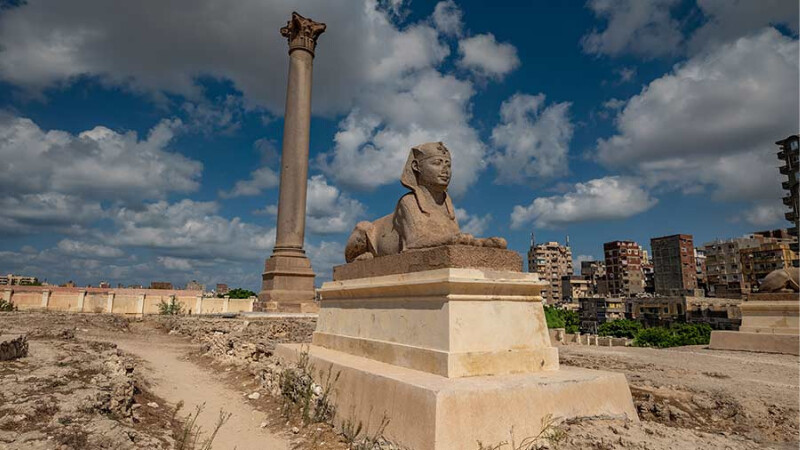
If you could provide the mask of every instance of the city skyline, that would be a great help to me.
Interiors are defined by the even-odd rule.
[[[642,3],[636,15],[622,1],[605,10],[596,2],[518,6],[472,2],[356,2],[340,5],[309,1],[292,5],[301,13],[328,23],[315,64],[307,234],[307,249],[320,282],[330,277],[331,266],[342,263],[346,238],[357,220],[373,220],[389,212],[382,203],[404,191],[395,181],[410,145],[443,139],[454,154],[453,192],[462,229],[481,235],[507,237],[510,248],[524,255],[532,229],[540,242],[559,241],[569,233],[575,268],[588,257],[603,259],[603,243],[629,239],[649,249],[650,238],[681,233],[694,235],[695,245],[763,230],[787,227],[776,142],[798,132],[798,5],[773,1],[756,14],[741,7],[716,8],[702,1]],[[56,282],[145,284],[159,278],[181,285],[193,279],[209,285],[219,281],[257,291],[263,266],[273,247],[286,67],[286,43],[276,31],[292,11],[288,5],[231,6],[214,18],[197,11],[190,30],[171,20],[172,28],[161,29],[159,18],[187,13],[169,4],[111,15],[88,0],[65,4],[32,1],[3,9],[0,21],[0,169],[0,272],[43,277]]]

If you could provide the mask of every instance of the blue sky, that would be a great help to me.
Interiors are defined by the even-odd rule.
[[[786,225],[774,141],[798,132],[798,4],[794,0],[750,1],[691,0],[593,0],[581,2],[276,1],[234,4],[220,0],[181,2],[32,1],[7,3],[0,13],[0,272],[25,273],[55,282],[148,284],[151,280],[221,282],[257,290],[264,261],[273,246],[288,47],[278,31],[293,10],[329,25],[318,44],[315,70],[306,246],[320,282],[330,276],[332,265],[343,262],[343,245],[355,222],[388,214],[404,190],[397,179],[410,146],[440,139],[452,150],[454,163],[453,193],[462,229],[481,235],[506,236],[512,249],[525,253],[532,230],[540,241],[570,238],[575,258],[601,257],[603,241],[631,238],[648,247],[650,236],[692,233],[697,243]]]

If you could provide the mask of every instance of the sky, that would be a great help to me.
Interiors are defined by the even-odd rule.
[[[799,131],[798,4],[796,0],[657,0],[521,1],[325,0],[234,2],[220,0],[110,2],[106,0],[0,0],[0,272],[36,276],[49,282],[148,284],[152,281],[223,283],[258,291],[264,262],[274,245],[283,118],[288,65],[287,42],[278,32],[294,11],[328,25],[319,39],[314,66],[306,247],[319,283],[331,277],[332,266],[343,263],[344,244],[355,223],[389,214],[404,190],[398,179],[411,146],[441,140],[452,152],[454,174],[450,187],[462,232],[507,238],[510,248],[525,254],[533,231],[538,242],[569,238],[575,260],[601,259],[603,242],[629,238],[649,248],[649,238],[686,232],[698,243],[786,226],[775,142]]]

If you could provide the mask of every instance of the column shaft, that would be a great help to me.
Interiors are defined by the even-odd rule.
[[[308,51],[301,49],[293,49],[290,54],[290,63],[285,111],[285,118],[281,162],[280,189],[278,207],[276,242],[274,253],[293,253],[302,252],[304,241],[306,199],[311,113],[311,94],[313,55]]]

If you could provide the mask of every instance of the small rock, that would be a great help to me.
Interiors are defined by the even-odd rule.
[[[323,388],[319,385],[317,385],[315,384],[312,388],[313,394],[317,396],[321,396],[323,392]]]
[[[295,427],[292,428],[292,432],[295,434],[298,434],[300,430],[299,429],[299,428],[295,426]]]
[[[256,400],[260,398],[260,393],[258,392],[253,392],[252,394],[248,395],[248,398],[252,400]]]
[[[260,428],[266,428],[268,424],[266,423],[268,422],[263,422],[260,424]]]
[[[149,402],[147,405],[147,406],[158,410],[159,406],[156,402]]]

